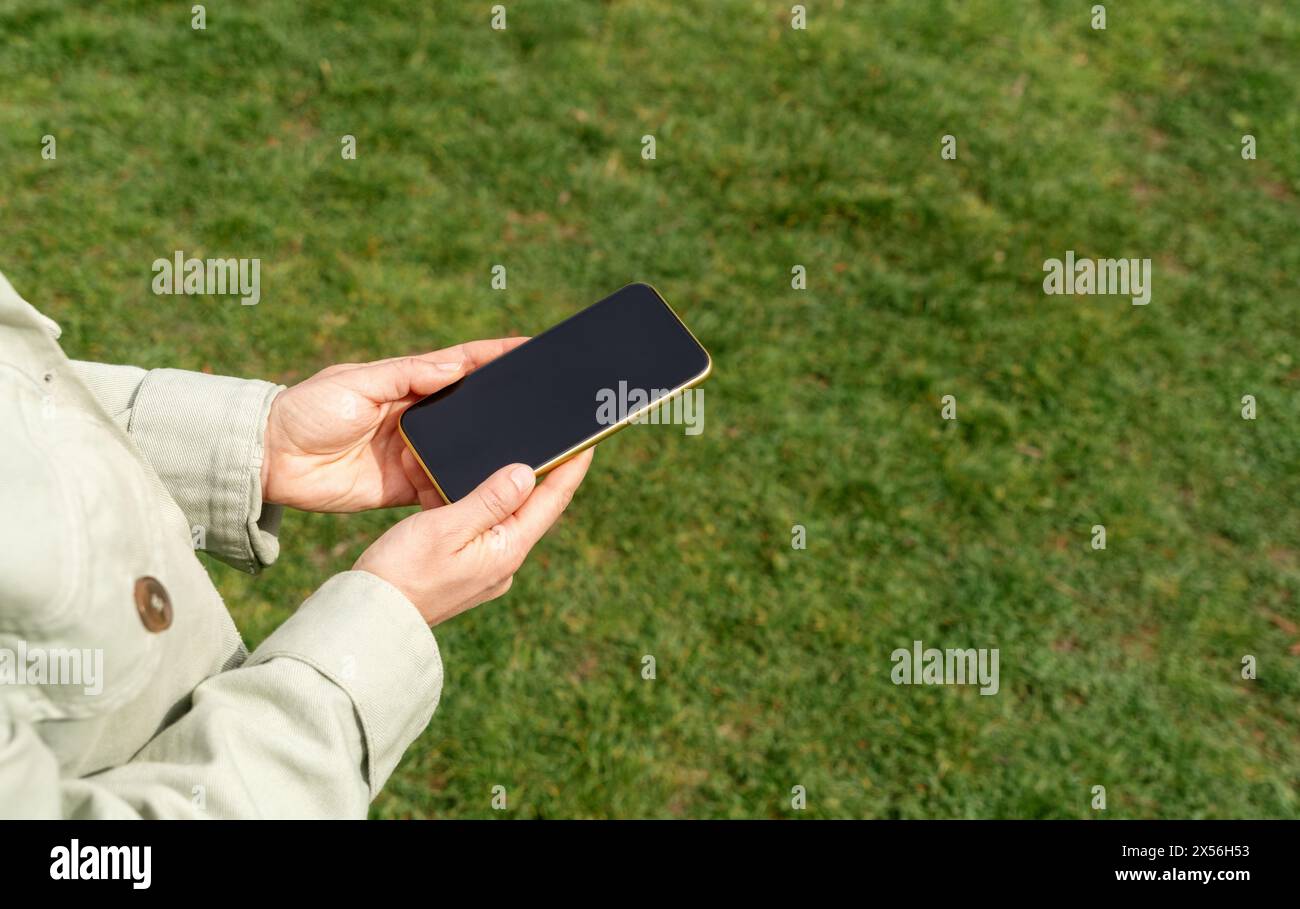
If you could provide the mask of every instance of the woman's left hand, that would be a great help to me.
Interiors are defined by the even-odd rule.
[[[261,476],[264,502],[315,512],[347,512],[420,503],[428,508],[442,503],[427,476],[407,448],[398,430],[398,418],[409,406],[526,341],[526,337],[476,341],[418,356],[392,358],[371,363],[334,365],[277,395],[268,416]]]

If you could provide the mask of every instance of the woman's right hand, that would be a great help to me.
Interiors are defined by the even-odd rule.
[[[540,484],[536,484],[532,469],[522,464],[506,466],[487,479],[473,492],[449,506],[428,509],[409,516],[389,529],[361,555],[354,567],[388,581],[412,601],[430,627],[505,593],[529,551],[564,511],[586,473],[594,452],[591,448],[551,471]]]

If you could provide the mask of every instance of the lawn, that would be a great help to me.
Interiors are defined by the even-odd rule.
[[[0,1],[0,267],[22,294],[61,323],[70,356],[295,381],[330,363],[394,356],[478,337],[534,333],[633,280],[655,283],[714,355],[703,434],[640,426],[605,441],[575,502],[502,599],[438,628],[447,679],[439,711],[373,807],[375,817],[1300,817],[1300,762],[1300,9],[1288,1],[1107,3],[1107,29],[1091,28],[1090,2],[809,2],[806,30],[790,28],[790,3],[515,0],[497,31],[487,2],[209,2],[204,31],[191,28],[191,3]],[[332,573],[344,570],[401,511],[350,516],[287,515],[279,563],[256,578],[204,559],[252,647]],[[261,258],[261,302],[151,294],[151,262],[173,254]],[[998,648],[1001,689],[893,684],[891,653],[917,640],[938,648]],[[1043,263],[1070,250],[1081,256],[1150,258],[1153,297],[1045,295]],[[492,787],[507,787],[508,811],[492,810]],[[507,289],[492,289],[492,266],[507,266]],[[342,136],[356,136],[356,160],[341,156]],[[57,159],[42,158],[42,136],[56,137]],[[806,527],[807,549],[791,548],[794,525]],[[956,138],[957,158],[941,157],[942,136]]]

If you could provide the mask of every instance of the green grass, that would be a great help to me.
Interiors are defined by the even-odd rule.
[[[714,354],[703,436],[641,426],[601,444],[591,475],[562,524],[540,545],[507,597],[438,629],[447,673],[442,705],[373,808],[375,816],[487,817],[499,783],[516,817],[1092,817],[1090,787],[1106,785],[1109,817],[1300,816],[1300,361],[1300,107],[1300,13],[1286,1],[1108,3],[1108,30],[1092,31],[1087,2],[810,2],[807,32],[788,28],[789,2],[512,2],[505,33],[488,28],[489,3],[208,3],[208,30],[192,31],[188,2],[0,2],[0,265],[21,293],[62,323],[71,356],[297,381],[330,362],[378,358],[485,336],[535,332],[632,280],[656,283]],[[256,579],[209,565],[251,646],[399,515],[287,516],[280,562]],[[150,262],[172,252],[262,258],[262,303],[151,295]],[[892,685],[889,652],[919,639],[938,647],[999,647],[1002,692]],[[1088,257],[1151,257],[1154,301],[1042,294],[1042,262],[1071,250]],[[1259,420],[1240,419],[1241,395],[1258,397]],[[1259,160],[1241,160],[1242,134],[1258,137]],[[939,419],[944,394],[957,396],[959,421]],[[340,159],[341,135],[358,137],[358,160]],[[1239,678],[1243,654],[1259,658],[1258,680]],[[958,160],[940,160],[942,135],[958,137]],[[496,263],[509,267],[508,291],[488,286]],[[57,161],[39,157],[44,133],[58,137]],[[1109,530],[1104,553],[1088,546],[1094,523]],[[808,268],[808,290],[790,289],[792,265]],[[793,524],[808,527],[807,551],[790,548]],[[790,810],[792,786],[807,787],[807,811]],[[658,680],[640,679],[642,655],[656,656]],[[657,160],[640,158],[645,133],[657,136]]]

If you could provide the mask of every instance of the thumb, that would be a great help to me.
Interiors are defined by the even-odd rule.
[[[418,357],[399,357],[362,366],[338,376],[375,402],[400,401],[409,394],[428,395],[461,378],[465,371],[465,359],[436,362]]]
[[[445,517],[452,521],[463,541],[467,543],[504,521],[522,505],[534,488],[535,478],[532,468],[523,464],[514,464],[502,468],[493,474],[469,494],[446,508]]]

